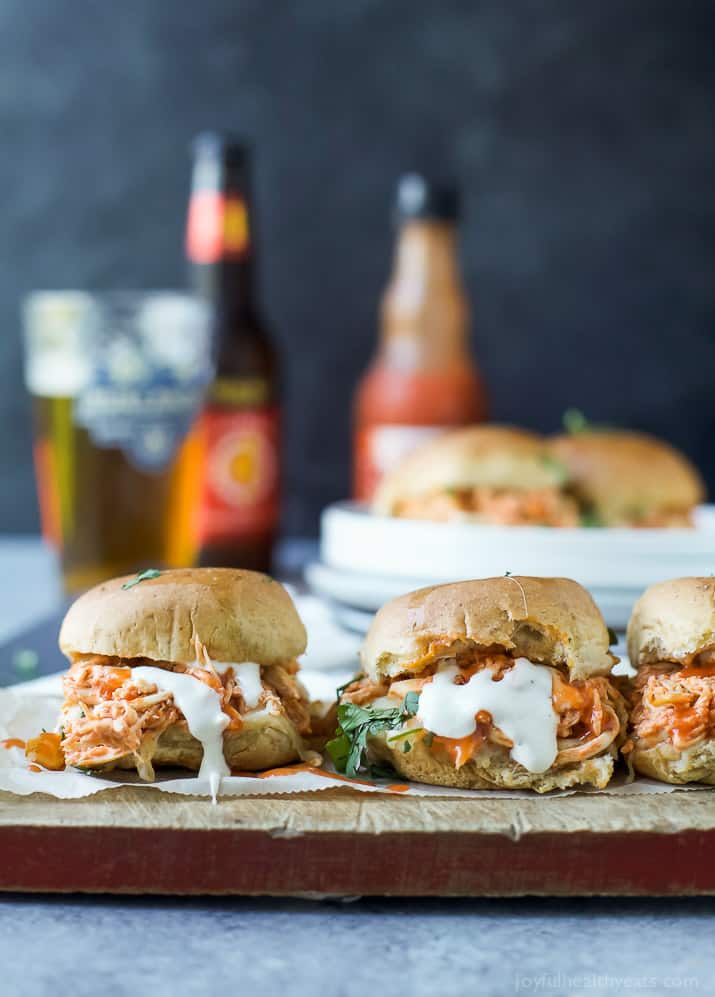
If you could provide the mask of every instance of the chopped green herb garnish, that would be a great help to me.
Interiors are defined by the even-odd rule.
[[[60,726],[58,731],[60,735],[61,740],[64,740],[66,735],[65,736],[65,731],[63,726]]]
[[[415,716],[417,712],[419,704],[419,693],[411,690],[405,697],[403,704],[403,709],[406,714],[410,716]]]
[[[582,527],[587,528],[599,528],[604,525],[600,516],[594,510],[583,510],[580,515],[580,522]]]
[[[405,741],[403,748],[403,753],[408,753],[412,750],[412,746],[410,742],[409,741]]]
[[[609,647],[618,644],[618,637],[614,629],[608,626]]]
[[[570,434],[574,435],[588,430],[588,422],[585,416],[580,410],[573,408],[569,408],[563,414],[562,421],[564,429]]]
[[[373,764],[367,766],[367,774],[374,779],[395,779],[399,775],[393,766],[388,763]]]
[[[343,692],[351,685],[355,682],[359,680],[364,676],[360,673],[355,676],[344,683],[340,686],[336,688],[336,698],[339,704],[339,702]]]
[[[613,428],[606,424],[597,424],[588,420],[584,413],[577,409],[573,408],[569,408],[564,413],[562,419],[563,426],[567,433],[574,435],[591,432],[606,431]]]
[[[401,707],[390,708],[364,707],[349,703],[343,703],[338,706],[338,727],[335,738],[325,746],[337,770],[353,778],[366,763],[366,750],[369,736],[400,729],[406,719],[415,715],[418,709],[419,693],[409,692]]]
[[[125,583],[120,587],[124,590],[131,588],[143,581],[156,578],[161,575],[161,571],[157,569],[147,569],[137,574],[133,579],[131,579]]]
[[[424,731],[424,728],[420,727],[412,727],[397,733],[387,738],[390,744],[397,741],[402,740],[415,734]]]
[[[540,459],[542,464],[549,469],[553,470],[558,476],[560,484],[561,483],[565,482],[569,476],[568,468],[559,460],[550,454],[541,454]]]
[[[29,649],[22,649],[14,653],[13,660],[13,665],[16,671],[22,674],[27,675],[34,673],[37,669],[39,662],[39,657],[36,651]]]

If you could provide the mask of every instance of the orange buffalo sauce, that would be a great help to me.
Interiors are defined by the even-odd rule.
[[[689,677],[715,677],[715,662],[703,665],[690,664],[679,671],[679,675],[684,678]]]
[[[114,692],[116,691],[131,677],[132,671],[129,667],[103,667],[98,673],[95,679],[95,683],[98,696],[103,700],[112,698]]]
[[[0,744],[4,749],[18,748],[25,749],[25,741],[18,738],[8,738],[6,739],[0,740]]]
[[[432,749],[444,752],[450,759],[455,767],[459,769],[477,753],[486,740],[486,735],[478,726],[475,732],[463,738],[456,739],[433,735],[432,742]]]
[[[61,734],[52,732],[44,732],[34,738],[28,739],[25,746],[25,755],[29,761],[40,765],[44,768],[53,771],[63,770],[65,766],[65,760],[61,745]]]
[[[349,783],[369,786],[374,784],[337,773],[329,772],[305,763],[297,763],[293,765],[274,768],[260,772],[246,771],[235,769],[231,769],[231,776],[262,779],[296,774],[305,772],[328,779],[333,779]]]
[[[684,707],[672,706],[673,713],[671,727],[672,732],[676,740],[680,743],[686,743],[691,740],[697,728],[702,726],[703,720],[702,714],[692,707]]]

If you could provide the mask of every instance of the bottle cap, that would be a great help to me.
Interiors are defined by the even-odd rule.
[[[449,221],[456,221],[459,216],[459,192],[455,184],[435,181],[415,172],[402,175],[398,182],[396,204],[396,213],[399,221],[414,219],[431,219]]]
[[[250,144],[244,139],[234,134],[214,131],[204,131],[195,136],[192,143],[192,150],[195,157],[209,155],[227,162],[239,164],[247,162],[250,158],[251,151]]]

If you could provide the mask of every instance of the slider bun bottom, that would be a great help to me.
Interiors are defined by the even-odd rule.
[[[663,782],[679,785],[697,782],[709,785],[715,785],[715,740],[710,739],[683,751],[676,750],[672,744],[666,743],[650,747],[635,747],[629,756],[634,769],[641,774]]]
[[[259,718],[245,718],[241,730],[229,729],[224,732],[223,739],[224,758],[231,769],[242,771],[260,771],[299,761],[303,752],[301,739],[294,726],[284,715],[264,714]],[[191,735],[185,722],[172,725],[163,732],[158,740],[151,758],[153,767],[176,767],[199,771],[204,751],[200,742]],[[101,765],[88,765],[94,771],[107,771],[115,768],[124,769],[136,769],[136,762],[133,755],[129,754],[112,762]]]
[[[393,746],[387,745],[384,735],[370,739],[370,754],[376,760],[390,763],[403,778],[421,783],[465,789],[532,789],[539,793],[585,784],[603,789],[611,779],[618,750],[615,742],[602,754],[583,761],[540,773],[532,773],[511,759],[507,750],[499,746],[483,749],[458,769],[449,761],[438,756],[419,739],[411,741],[412,749],[407,754],[403,752],[404,740],[400,740]]]

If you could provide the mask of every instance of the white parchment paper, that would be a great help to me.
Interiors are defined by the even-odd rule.
[[[211,797],[208,779],[201,780],[194,774],[174,772],[159,774],[155,783],[145,783],[128,773],[89,776],[73,769],[57,772],[31,770],[21,747],[0,748],[0,789],[20,795],[43,793],[62,799],[76,799],[128,785],[184,795]],[[309,770],[298,767],[293,771],[288,767],[252,777],[232,776],[222,779],[219,797],[246,795],[267,795],[311,792],[346,786],[357,792],[374,792],[427,797],[494,798],[495,791],[502,798],[535,798],[536,794],[527,790],[465,790],[394,781],[350,780],[329,770]],[[0,690],[0,741],[12,739],[25,740],[38,734],[43,727],[50,731],[56,726],[61,700],[60,674]],[[625,773],[619,772],[605,790],[577,789],[555,791],[540,798],[547,799],[579,793],[603,793],[611,795],[634,795],[660,793],[705,788],[698,785],[679,787],[647,779],[627,783]],[[330,698],[332,690],[350,677],[350,673],[327,673],[302,670],[301,678],[313,698]]]

